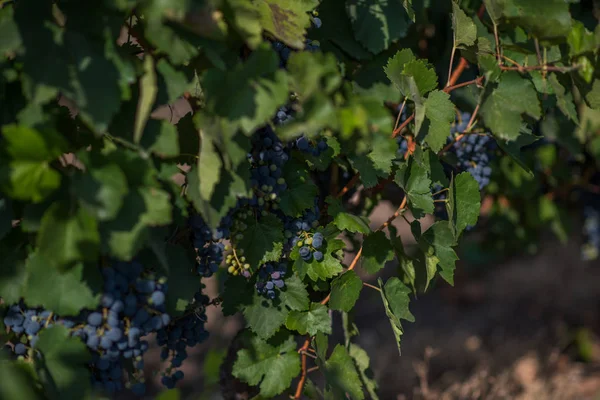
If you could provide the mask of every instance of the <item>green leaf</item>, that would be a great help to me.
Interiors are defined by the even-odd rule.
[[[169,263],[167,273],[167,277],[169,285],[178,289],[169,292],[166,301],[166,308],[169,314],[172,318],[182,314],[191,303],[195,293],[203,286],[199,277],[197,278],[195,252],[191,249],[185,249],[180,246],[167,244],[165,252],[166,258]]]
[[[455,177],[449,188],[448,195],[448,201],[446,205],[449,218],[450,226],[454,234],[456,240],[464,229],[469,226],[474,226],[477,222],[481,206],[481,196],[478,183],[469,172],[463,172]]]
[[[155,400],[178,400],[181,398],[180,391],[179,389],[175,388],[176,389],[164,390],[157,394]]]
[[[378,183],[378,178],[387,178],[390,174],[393,161],[396,157],[397,147],[397,142],[388,135],[375,135],[369,143],[370,147],[368,154],[361,154],[350,158],[353,167],[357,169],[360,174],[360,179],[368,189],[374,186]]]
[[[236,314],[239,310],[243,310],[244,306],[251,305],[254,299],[254,294],[256,290],[253,285],[249,285],[247,278],[240,275],[237,276],[229,275],[224,285],[224,290],[220,293],[223,300],[222,305],[222,309],[223,315],[228,316]]]
[[[411,21],[400,1],[366,0],[346,0],[346,10],[352,24],[355,38],[368,50],[373,53],[378,53],[388,48],[392,42],[406,35]]]
[[[171,104],[184,94],[191,86],[191,84],[183,71],[177,70],[165,59],[161,59],[156,63],[157,75],[157,87],[156,102],[159,104]]]
[[[420,218],[425,214],[431,214],[434,210],[434,203],[430,188],[431,183],[426,170],[417,163],[414,158],[410,158],[407,163],[402,164],[396,174],[395,180],[404,190],[408,199],[408,206],[416,219]]]
[[[280,257],[282,249],[283,235],[283,223],[274,214],[269,214],[257,220],[249,221],[247,229],[243,233],[243,237],[237,244],[237,249],[244,249],[244,255],[253,270],[256,270],[260,265],[270,261],[277,261]]]
[[[328,206],[327,210],[329,215],[333,218],[333,224],[342,231],[346,231],[354,233],[360,233],[367,234],[371,232],[368,218],[344,212],[340,200],[328,195],[326,199]]]
[[[588,52],[594,52],[598,47],[598,41],[594,33],[587,30],[581,21],[573,20],[572,28],[567,37],[567,42],[569,46],[569,56],[572,58],[580,54]]]
[[[343,271],[343,267],[340,261],[332,255],[332,253],[345,246],[343,241],[326,238],[327,242],[326,244],[327,248],[323,250],[324,258],[320,261],[316,261],[313,256],[309,262],[304,261],[299,255],[299,251],[297,247],[293,249],[290,255],[291,259],[294,260],[294,269],[302,280],[307,274],[312,281],[327,280],[337,275]]]
[[[452,15],[452,25],[454,33],[453,42],[454,40],[454,47],[458,48],[462,48],[474,45],[477,38],[477,29],[471,18],[467,16],[457,3],[452,2],[452,6],[453,10]]]
[[[317,92],[326,93],[330,93],[338,87],[343,82],[338,68],[337,61],[333,55],[319,52],[298,52],[291,55],[288,62],[287,67],[292,83],[293,91],[298,94],[301,98],[307,98]]]
[[[82,281],[84,268],[83,264],[78,264],[68,271],[58,275],[53,268],[49,268],[45,260],[39,254],[32,254],[26,262],[27,276],[23,290],[24,301],[31,307],[40,307],[54,312],[59,315],[70,316],[77,316],[82,308],[94,309],[98,304],[98,298],[94,295],[86,282]]]
[[[419,246],[427,256],[436,256],[435,262],[441,269],[440,274],[444,280],[453,286],[453,280],[455,263],[458,258],[452,247],[457,244],[448,221],[438,221],[432,225],[429,229],[424,232],[419,240]]]
[[[407,97],[416,102],[418,102],[421,96],[437,87],[437,76],[434,69],[423,60],[417,60],[410,49],[403,49],[390,58],[384,70],[388,78],[396,87],[399,90],[403,97]]]
[[[538,38],[556,38],[568,35],[571,28],[571,15],[569,11],[569,3],[562,0],[507,0],[505,1],[494,1],[494,5],[493,9],[495,13],[500,14],[509,22],[513,23],[522,27]],[[540,18],[540,10],[543,10],[543,18]],[[491,18],[497,19],[500,15]]]
[[[515,71],[511,71],[503,73],[497,88],[490,93],[485,100],[481,108],[481,113],[484,119],[485,123],[491,130],[494,135],[500,138],[508,140],[515,140],[518,136],[522,121],[521,114],[526,114],[536,119],[541,118],[541,110],[539,101],[534,87],[530,80],[524,79]]]
[[[310,301],[309,300],[309,295],[303,282],[295,273],[292,276],[285,279],[285,286],[279,293],[279,297],[284,304],[292,310],[302,311],[308,309]]]
[[[296,343],[293,336],[289,336],[286,340],[279,343],[274,344],[264,341],[257,337],[253,337],[250,343],[252,348],[239,350],[237,354],[237,358],[233,366],[232,375],[251,385],[256,386],[260,384],[260,394],[268,398],[274,397],[290,387],[292,381],[300,372],[300,358],[296,348]]]
[[[261,338],[266,340],[275,334],[286,321],[289,311],[283,304],[278,305],[259,294],[254,290],[251,304],[243,306],[243,314],[251,330]]]
[[[354,361],[360,375],[362,381],[369,395],[372,400],[378,400],[379,398],[377,394],[378,385],[376,380],[374,379],[373,372],[370,368],[370,359],[366,351],[355,343],[350,343],[348,348],[349,354]]]
[[[454,106],[450,99],[450,95],[440,90],[436,90],[430,93],[424,104],[425,115],[429,123],[429,128],[424,139],[434,153],[442,149],[447,140],[450,131],[450,127],[455,118]]]
[[[175,157],[180,153],[179,140],[176,127],[168,121],[164,120],[149,119],[147,122],[142,135],[140,145],[149,151],[161,157]]]
[[[304,42],[302,38],[305,36],[305,28],[309,26],[309,18],[307,13],[315,8],[319,3],[314,0],[305,0],[301,1],[289,0],[259,0],[255,5],[260,13],[260,21],[263,29],[271,34],[289,46],[299,49],[304,48]]]
[[[353,309],[355,304],[358,299],[363,286],[362,280],[357,275],[354,271],[350,270],[333,280],[331,287],[331,298],[329,302],[330,309],[348,312]]]
[[[25,126],[13,125],[3,126],[2,133],[5,143],[1,151],[2,159],[0,159],[0,188],[12,198],[25,201],[40,202],[60,186],[61,176],[58,172],[50,167],[49,162],[55,159],[68,149],[68,145],[58,133],[48,130],[42,132]]]
[[[292,159],[286,163],[284,167],[283,176],[288,187],[281,195],[279,206],[282,211],[287,215],[293,217],[300,217],[304,211],[314,206],[314,198],[316,197],[318,189],[312,180],[305,166],[296,160]]]
[[[380,231],[377,231],[365,237],[363,244],[363,255],[361,259],[361,266],[368,274],[374,274],[383,268],[387,262],[393,260],[394,256],[393,248],[391,243],[384,232]]]
[[[323,371],[326,379],[327,385],[330,386],[334,393],[334,398],[339,399],[346,398],[346,392],[352,399],[361,400],[365,398],[360,383],[360,378],[356,370],[353,360],[343,345],[337,344],[330,357],[325,363]]]
[[[521,148],[529,145],[535,142],[540,139],[540,138],[529,133],[525,133],[521,132],[515,140],[509,141],[498,140],[496,141],[500,148],[512,158],[523,170],[527,172],[529,176],[533,178],[534,174],[529,167],[521,157]]]
[[[47,399],[32,382],[33,377],[30,372],[30,368],[27,363],[23,362],[5,360],[3,356],[0,356],[0,381],[4,383],[0,387],[0,399],[38,400],[43,400]],[[0,9],[0,17],[2,16],[2,12],[12,8],[8,8]],[[0,21],[0,36],[2,33],[1,19]]]
[[[90,373],[86,364],[91,360],[91,356],[86,346],[80,339],[71,337],[68,329],[58,324],[41,331],[35,348],[42,353],[42,357],[35,357],[35,366],[44,388],[50,393],[52,398],[84,398],[90,389]]]
[[[0,196],[0,241],[12,228],[12,221],[14,217],[11,200]]]
[[[157,92],[156,77],[156,72],[154,68],[154,61],[150,55],[146,54],[144,57],[144,74],[140,80],[139,88],[140,92],[136,116],[135,120],[133,138],[135,143],[140,143],[143,132],[155,102]]]
[[[72,211],[70,205],[58,202],[54,204],[47,210],[42,219],[37,241],[40,256],[60,270],[65,270],[72,264],[79,261],[95,261],[99,253],[100,243],[100,238],[96,219],[81,206]]]
[[[128,191],[128,185],[126,177],[121,168],[115,163],[104,163],[100,164],[92,162],[93,163],[86,163],[87,172],[78,174],[73,177],[72,182],[74,192],[78,195],[83,206],[91,212],[99,221],[109,220],[115,218],[123,204],[123,200]]]
[[[557,99],[557,106],[563,113],[567,117],[577,124],[579,123],[576,106],[575,106],[572,93],[567,91],[563,85],[559,81],[556,74],[550,74],[548,80],[552,87]]]
[[[199,192],[201,197],[206,200],[210,200],[214,192],[216,186],[219,181],[222,164],[221,158],[216,150],[211,137],[201,130],[201,146],[198,161],[198,167],[196,173],[198,174]]]
[[[252,53],[245,62],[227,70],[210,69],[204,73],[201,83],[205,95],[207,111],[219,116],[225,118],[248,133],[252,132],[256,127],[269,121],[279,107],[288,100],[288,89],[287,76],[283,70],[279,69],[279,60],[274,51],[264,44]]]
[[[2,268],[0,268],[0,292],[5,303],[9,304],[13,304],[18,302],[22,296],[23,287],[27,277],[27,271],[25,265],[25,261],[28,255],[26,249],[20,246],[15,246],[15,244],[9,241],[10,236],[3,241],[0,241],[0,258],[2,261]]]
[[[301,335],[310,334],[308,335],[313,336],[320,332],[331,334],[331,319],[326,306],[319,303],[311,303],[309,310],[303,311],[291,311],[288,316],[285,324],[287,329],[294,331],[298,331]]]
[[[414,317],[410,312],[408,307],[410,300],[409,295],[412,291],[397,278],[393,277],[388,280],[384,286],[380,277],[378,280],[379,286],[381,290],[381,295],[384,305],[386,313],[390,321],[399,352],[401,354],[401,337],[403,334],[404,330],[399,319],[404,319],[410,322],[414,322]]]
[[[131,260],[135,255],[145,244],[149,234],[149,227],[167,225],[172,221],[172,207],[170,195],[165,191],[150,187],[140,187],[129,192],[124,199],[123,205],[116,218],[101,225],[103,245],[108,252],[119,259]]]

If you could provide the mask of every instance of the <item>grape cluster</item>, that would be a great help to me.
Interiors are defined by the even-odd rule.
[[[472,114],[463,112],[452,126],[449,141],[453,143],[451,150],[454,152],[458,159],[458,169],[462,171],[467,171],[473,176],[478,183],[480,190],[484,188],[489,184],[492,171],[490,164],[496,144],[491,138],[489,134],[470,134],[458,141],[455,140],[455,135],[464,133]]]
[[[317,157],[322,153],[328,149],[328,146],[326,141],[322,139],[315,143],[311,141],[304,136],[301,136],[292,143],[292,148],[295,148],[304,153]]]
[[[304,238],[308,231],[319,226],[319,208],[317,203],[313,209],[305,212],[298,218],[284,218],[284,235],[287,240],[285,244],[285,249],[289,251],[295,246],[297,246],[297,243]]]
[[[170,325],[163,327],[157,331],[157,344],[162,347],[161,352],[161,359],[164,360],[170,359],[170,365],[161,381],[164,386],[170,389],[174,387],[179,380],[183,379],[184,375],[183,371],[179,370],[183,362],[188,356],[187,349],[205,341],[209,336],[208,332],[205,328],[206,319],[207,321],[205,310],[209,302],[208,298],[200,292],[197,292],[194,297],[194,301],[188,308],[183,316],[174,320]]]
[[[35,347],[40,330],[50,327],[54,324],[61,324],[70,330],[72,336],[80,338],[86,345],[92,355],[92,360],[89,366],[92,374],[92,383],[96,390],[112,394],[123,389],[124,385],[123,369],[127,360],[131,360],[133,368],[132,376],[134,383],[130,388],[137,394],[143,394],[145,387],[141,372],[144,366],[142,357],[149,347],[149,343],[141,338],[158,331],[171,324],[171,319],[166,310],[165,302],[168,286],[164,278],[157,279],[152,275],[147,273],[139,262],[115,262],[101,269],[104,284],[99,307],[94,310],[83,310],[77,317],[60,317],[48,310],[37,310],[29,309],[22,303],[11,306],[4,319],[5,325],[20,338],[13,348],[15,355],[24,356],[29,348]]]
[[[258,279],[255,285],[258,293],[272,299],[276,298],[276,293],[275,289],[282,289],[285,285],[283,278],[284,278],[287,271],[286,263],[280,262],[278,263],[265,263],[258,271]]]
[[[596,207],[586,204],[583,208],[584,223],[583,230],[585,243],[582,247],[582,259],[589,261],[597,259],[600,254],[600,210]]]
[[[219,266],[223,260],[223,256],[224,244],[215,241],[228,233],[228,227],[226,218],[222,221],[220,229],[218,229],[214,236],[211,230],[199,215],[195,215],[190,218],[190,225],[192,229],[193,243],[198,255],[197,260],[197,271],[200,276],[205,277],[210,277],[218,270]]]
[[[283,168],[289,157],[283,144],[269,126],[259,130],[253,138],[253,151],[247,156],[251,166],[251,184],[254,189],[254,196],[249,202],[250,206],[262,208],[269,204],[272,208],[277,209],[278,195],[283,191],[287,189],[287,185],[283,175]]]

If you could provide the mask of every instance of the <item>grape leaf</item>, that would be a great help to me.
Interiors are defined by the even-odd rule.
[[[102,233],[103,247],[111,254],[122,260],[131,260],[144,245],[149,233],[149,227],[169,224],[172,220],[172,206],[170,202],[170,196],[167,192],[151,187],[140,187],[129,192],[124,199],[123,206],[115,219],[101,224],[100,229]]]
[[[412,291],[397,278],[393,277],[388,280],[384,286],[381,278],[378,279],[379,286],[381,290],[381,295],[384,305],[386,313],[389,319],[396,339],[396,343],[400,354],[401,352],[401,337],[403,334],[404,330],[401,324],[400,319],[406,320],[410,322],[414,322],[414,317],[409,310],[408,305],[410,301],[409,295]]]
[[[419,240],[419,246],[427,256],[434,256],[438,259],[434,262],[441,268],[440,274],[445,281],[452,285],[455,267],[455,263],[458,258],[452,247],[457,244],[448,221],[438,221],[422,234]]]
[[[569,4],[562,0],[507,0],[502,2],[494,1],[494,11],[502,16],[508,21],[524,28],[538,38],[554,38],[568,35],[571,28],[571,15],[569,11]],[[540,18],[540,10],[543,10],[543,18]]]
[[[286,215],[293,217],[298,217],[306,210],[314,207],[314,199],[317,194],[318,189],[312,180],[305,166],[295,160],[289,160],[284,167],[283,177],[288,187],[281,195],[279,206]]]
[[[373,53],[378,53],[388,48],[392,42],[406,35],[411,21],[405,9],[399,1],[395,0],[391,1],[375,0],[346,0],[346,10],[351,22],[355,38],[368,50]]]
[[[338,87],[342,82],[335,57],[331,54],[304,52],[298,52],[291,55],[289,59],[287,67],[292,83],[293,90],[301,97],[307,98],[316,92],[325,93],[330,93]]]
[[[260,384],[260,394],[268,398],[274,397],[290,387],[293,378],[297,376],[300,372],[300,358],[296,348],[296,343],[293,336],[289,336],[286,340],[279,343],[274,344],[264,341],[257,337],[251,339],[251,348],[238,350],[237,358],[233,366],[232,375],[251,385],[255,386]]]
[[[83,208],[79,207],[72,211],[68,204],[58,202],[49,207],[42,219],[37,241],[37,245],[39,249],[39,255],[56,268],[63,271],[76,261],[95,261],[99,253],[100,241],[97,222],[93,216]]]
[[[4,356],[0,356],[0,381],[4,383],[0,387],[0,399],[7,399],[40,400],[44,400],[48,398],[38,388],[31,384],[32,378],[30,368],[26,362],[15,361],[4,359]],[[11,8],[0,9],[0,19],[3,11]],[[1,18],[0,20],[0,35],[2,35]]]
[[[13,198],[26,201],[40,202],[60,186],[61,176],[57,171],[50,167],[49,162],[55,159],[67,150],[68,146],[64,139],[57,133],[51,130],[39,131],[25,126],[13,125],[3,126],[2,133],[5,143],[2,150],[0,164],[0,186],[4,192]]]
[[[271,261],[276,261],[280,258],[284,236],[283,235],[283,222],[273,214],[269,214],[257,220],[255,219],[249,222],[247,229],[243,232],[243,237],[237,244],[238,249],[243,249],[246,258],[252,269],[256,270],[261,264]]]
[[[87,364],[92,357],[86,346],[80,339],[71,337],[68,329],[58,324],[41,331],[35,348],[42,353],[43,357],[35,357],[35,366],[44,387],[57,398],[82,398],[90,389],[90,373]]]
[[[0,241],[12,228],[12,221],[14,217],[12,207],[12,203],[10,199],[0,196]]]
[[[251,132],[261,124],[268,122],[277,109],[288,101],[288,90],[287,75],[279,67],[279,62],[276,53],[266,45],[262,45],[250,54],[248,58],[244,63],[223,71],[215,68],[207,70],[202,77],[201,83],[206,99],[206,111],[227,119],[247,132]]]
[[[579,121],[576,108],[573,99],[572,93],[568,92],[565,88],[559,81],[556,74],[549,74],[548,80],[556,96],[557,100],[557,106],[563,113],[565,115],[578,125]]]
[[[334,310],[338,310],[348,312],[353,309],[363,287],[362,281],[354,271],[350,270],[333,280],[331,287],[331,298],[329,302],[329,307]]]
[[[224,290],[220,296],[223,300],[222,305],[222,311],[224,316],[230,316],[235,314],[246,306],[251,305],[254,298],[255,289],[253,285],[249,285],[247,278],[240,275],[237,276],[229,275],[224,285]]]
[[[203,286],[199,277],[197,277],[195,258],[195,252],[191,249],[187,249],[171,244],[167,244],[165,251],[168,262],[167,278],[170,286],[178,289],[169,292],[166,301],[166,308],[171,318],[176,317],[182,314],[190,303],[198,289]]]
[[[17,303],[22,296],[23,287],[27,277],[27,271],[25,267],[25,261],[27,257],[26,249],[21,246],[16,246],[8,240],[10,236],[0,243],[0,258],[2,261],[2,268],[0,268],[0,292],[4,301],[8,304]]]
[[[309,18],[307,12],[315,8],[319,3],[314,0],[297,1],[293,0],[261,0],[254,3],[260,13],[260,21],[263,29],[291,47],[300,49],[304,47],[304,42],[302,38],[305,36],[305,29],[309,24]]]
[[[146,55],[144,58],[144,75],[141,77],[139,87],[139,97],[135,121],[134,125],[133,138],[135,143],[140,143],[141,137],[151,112],[156,99],[157,89],[156,80],[156,72],[154,66],[154,61],[150,55]]]
[[[328,206],[327,210],[329,215],[333,218],[333,224],[342,231],[348,231],[354,233],[360,233],[367,234],[371,232],[369,225],[369,220],[365,217],[360,216],[344,212],[340,200],[328,195],[326,199]]]
[[[411,49],[407,48],[399,51],[392,57],[388,60],[387,64],[384,68],[385,73],[388,78],[405,97],[406,95],[404,85],[403,71],[406,64],[416,59]]]
[[[454,106],[450,99],[450,95],[440,90],[435,90],[429,94],[424,103],[425,116],[429,122],[429,128],[424,139],[434,153],[442,149],[447,140],[449,134],[451,123],[454,122],[455,116]]]
[[[452,25],[454,33],[454,47],[459,48],[463,48],[474,45],[477,38],[477,29],[471,18],[469,18],[456,2],[452,2],[452,6],[453,10],[452,15]]]
[[[530,177],[534,176],[533,172],[526,163],[522,160],[521,153],[521,148],[532,144],[540,138],[529,133],[524,133],[522,129],[521,132],[516,138],[517,139],[511,141],[497,140],[496,141],[500,148],[512,158]]]
[[[420,218],[425,214],[431,214],[434,210],[434,203],[430,188],[432,182],[427,175],[427,171],[423,168],[411,157],[408,162],[401,165],[396,174],[395,180],[404,190],[408,199],[408,205],[415,218]]]
[[[165,59],[161,59],[156,63],[157,75],[157,89],[156,100],[157,104],[172,104],[190,88],[191,84],[183,71],[177,70]]]
[[[349,354],[354,361],[362,381],[369,395],[372,400],[379,400],[377,393],[378,385],[373,376],[373,372],[370,368],[370,359],[366,351],[358,345],[354,343],[350,343],[348,349]]]
[[[82,281],[84,265],[79,263],[70,270],[58,275],[53,268],[49,268],[45,260],[39,254],[33,254],[28,259],[26,264],[27,276],[23,290],[23,298],[30,307],[40,307],[54,312],[59,315],[70,316],[77,316],[82,308],[94,309],[98,304],[98,298],[94,295],[86,282]]]
[[[327,249],[323,251],[324,258],[320,261],[316,261],[313,256],[309,262],[304,261],[299,255],[299,251],[297,247],[293,249],[290,255],[291,259],[294,260],[294,269],[302,280],[307,274],[311,280],[315,281],[322,280],[326,280],[337,275],[343,271],[343,267],[340,261],[331,254],[331,252],[336,250],[340,247],[336,246],[335,250],[332,249],[333,241],[328,239],[327,242]]]
[[[487,126],[491,129],[492,133],[500,138],[508,140],[513,140],[518,137],[522,121],[521,115],[526,114],[537,119],[541,117],[541,110],[539,101],[535,89],[530,81],[521,77],[518,72],[510,71],[502,74],[500,81],[496,89],[491,92],[484,101],[481,109],[481,113]]]
[[[394,256],[394,252],[390,241],[387,237],[385,233],[381,231],[377,231],[365,237],[363,244],[363,254],[361,260],[361,266],[368,274],[374,274],[383,268],[387,262],[393,260]]]
[[[285,279],[285,286],[279,293],[279,297],[284,304],[292,310],[302,311],[307,309],[309,306],[309,295],[302,280],[294,273],[292,276]]]
[[[323,370],[326,379],[327,385],[330,386],[334,394],[333,398],[340,399],[346,397],[346,392],[352,399],[361,400],[365,398],[360,383],[360,378],[356,370],[353,360],[343,345],[337,344],[330,357],[325,363]]]
[[[287,317],[285,324],[287,329],[294,331],[298,331],[301,335],[310,334],[308,335],[313,336],[320,332],[331,334],[331,319],[326,306],[319,303],[312,303],[307,311],[291,311]]]
[[[451,183],[448,193],[448,201],[446,204],[450,225],[456,240],[464,229],[469,226],[474,226],[477,222],[481,206],[481,196],[478,183],[469,172],[463,172],[455,177]]]
[[[83,206],[91,212],[100,221],[113,219],[118,213],[123,203],[123,200],[128,191],[128,185],[125,175],[119,166],[115,163],[105,163],[101,164],[91,163],[86,163],[87,173],[77,173],[72,179],[73,190],[79,197]]]
[[[198,189],[201,197],[205,200],[210,200],[214,192],[216,186],[219,181],[222,164],[221,158],[216,151],[211,137],[203,131],[201,131],[201,146],[198,159],[198,166],[197,170],[199,186]],[[207,171],[211,171],[211,173],[207,173]]]
[[[285,322],[290,311],[282,304],[276,304],[254,291],[253,292],[251,304],[243,306],[243,314],[251,330],[261,338],[266,340],[275,334]]]

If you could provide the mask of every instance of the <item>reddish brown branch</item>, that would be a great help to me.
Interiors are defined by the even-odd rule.
[[[301,398],[302,392],[307,376],[307,357],[306,353],[310,345],[311,339],[309,336],[305,341],[303,345],[298,351],[301,355],[301,376],[299,381],[297,385],[296,391],[294,396],[294,400],[298,400]]]
[[[358,182],[360,175],[358,172],[357,174],[353,176],[349,182],[339,191],[335,198],[339,198],[343,196]]]

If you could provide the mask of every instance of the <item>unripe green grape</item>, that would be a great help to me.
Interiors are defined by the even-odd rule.
[[[312,238],[309,238],[305,240],[305,242],[307,245],[311,245],[313,240]]]
[[[304,242],[302,241],[298,241],[297,244],[298,247],[302,247],[304,244]]]

